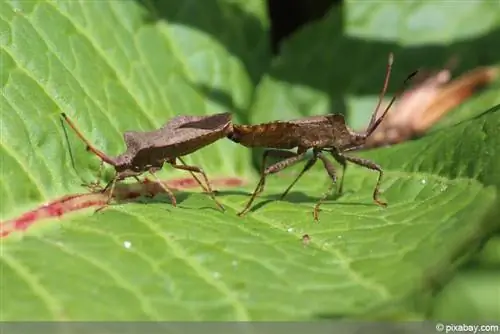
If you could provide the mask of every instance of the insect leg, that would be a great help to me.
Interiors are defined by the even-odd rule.
[[[262,159],[261,168],[260,174],[261,178],[257,188],[256,189],[256,196],[260,194],[263,190],[265,185],[265,178],[266,177],[262,178],[265,172],[266,168],[266,163],[267,159],[269,156],[280,159],[285,159],[291,158],[297,156],[297,153],[286,151],[271,149],[267,149],[269,150],[264,151]]]
[[[345,176],[347,164],[345,156],[341,155],[334,151],[330,151],[330,152],[333,157],[342,167],[342,174],[341,178],[337,191],[338,194],[342,194],[343,192],[344,176]]]
[[[249,210],[251,205],[255,199],[258,194],[263,191],[265,183],[265,179],[267,175],[276,173],[298,162],[305,156],[306,152],[298,153],[294,153],[289,151],[273,150],[265,150],[263,157],[263,167],[267,156],[271,155],[277,157],[285,157],[285,159],[274,164],[268,167],[261,172],[261,177],[259,182],[256,188],[252,194],[250,199],[247,203],[245,207],[242,211],[238,213],[238,216],[243,216]]]
[[[326,199],[331,192],[336,183],[337,178],[335,169],[332,163],[321,153],[320,152],[317,156],[322,162],[324,166],[325,169],[330,177],[332,181],[332,182],[328,189],[316,204],[314,208],[313,214],[314,220],[318,221],[319,212],[319,208],[320,206]]]
[[[175,160],[173,161],[169,161],[172,167],[177,169],[189,171],[191,172],[193,176],[194,176],[193,172],[200,173],[202,176],[208,188],[208,190],[204,187],[200,181],[195,177],[195,178],[203,189],[207,192],[214,201],[219,208],[224,212],[225,210],[223,206],[218,201],[215,196],[205,172],[200,168],[195,166],[190,166],[185,164],[183,165],[176,165]]]
[[[189,171],[191,175],[200,186],[203,190],[204,192],[208,193],[212,193],[214,192],[210,189],[210,185],[208,190],[203,184],[197,177],[192,170],[187,170]],[[184,166],[189,166],[182,160],[183,159],[179,157],[176,159],[179,159]],[[175,159],[168,163],[175,164]]]
[[[171,200],[172,206],[176,207],[177,205],[176,199],[172,191],[164,184],[162,182],[151,169],[149,172],[154,178],[156,182],[167,194]]]
[[[320,153],[316,151],[314,151],[313,156],[311,159],[309,159],[302,170],[297,176],[294,180],[281,196],[279,200],[283,200],[284,198],[288,193],[291,189],[302,176],[307,171],[316,163],[318,156]]]
[[[104,167],[104,161],[102,160],[101,159],[100,164],[97,176],[97,180],[92,183],[99,186],[100,186],[100,180],[102,175],[102,171]]]
[[[96,209],[94,213],[96,213],[104,209],[110,204],[116,184],[118,177],[116,174],[115,176],[100,192],[104,194],[108,188],[110,189],[109,192],[107,200],[105,205],[101,206],[100,208]]]
[[[383,207],[387,207],[387,203],[383,202],[379,200],[379,189],[383,175],[383,171],[381,167],[375,163],[369,160],[356,157],[339,154],[338,155],[342,157],[346,160],[369,169],[378,171],[380,173],[379,174],[376,185],[374,189],[373,196],[373,200],[379,205]]]
[[[96,180],[91,182],[82,184],[82,186],[88,187],[91,192],[97,192],[102,191],[102,187],[101,186],[100,181],[102,174],[102,170],[104,166],[104,161],[102,160],[100,160],[100,166],[98,171]]]

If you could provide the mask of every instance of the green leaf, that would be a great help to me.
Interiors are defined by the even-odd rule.
[[[385,211],[372,203],[370,190],[374,183],[374,173],[353,167],[346,179],[347,194],[337,201],[324,204],[319,224],[313,223],[311,213],[316,199],[325,191],[326,177],[320,168],[307,175],[287,201],[269,204],[241,219],[235,215],[248,198],[245,193],[223,193],[220,197],[229,210],[224,214],[211,209],[212,204],[202,194],[190,196],[177,208],[172,208],[166,199],[153,202],[120,205],[96,215],[67,219],[61,224],[35,229],[19,241],[5,242],[2,253],[3,279],[3,319],[154,320],[271,320],[308,319],[327,316],[353,316],[384,304],[423,302],[433,280],[455,260],[456,252],[482,232],[481,218],[494,201],[495,193],[474,181],[463,179],[453,181],[426,174],[388,173],[384,186],[384,196],[391,204]],[[292,180],[288,179],[270,178],[267,193],[279,193]],[[304,248],[301,238],[305,233],[311,237],[311,243]],[[30,308],[20,301],[30,299]]]
[[[493,108],[485,114],[400,147],[363,153],[386,169],[381,190],[389,206],[383,210],[371,200],[377,174],[357,166],[348,166],[343,195],[323,203],[319,224],[312,220],[312,209],[331,182],[319,164],[304,176],[284,201],[275,201],[303,166],[298,166],[269,177],[266,190],[245,218],[238,217],[257,181],[246,149],[224,139],[186,158],[187,163],[203,166],[210,178],[233,176],[251,180],[243,189],[223,190],[217,195],[228,211],[220,213],[206,194],[177,192],[178,207],[174,208],[166,195],[119,204],[93,215],[91,210],[57,219],[37,221],[28,231],[1,239],[0,268],[1,320],[303,320],[326,318],[418,318],[431,310],[435,290],[457,267],[466,253],[490,231],[487,216],[497,203],[498,174],[493,167],[499,158],[498,139],[491,138],[499,124],[500,113]],[[234,109],[235,121],[253,123],[327,112],[330,101],[342,108],[344,96],[365,94],[375,98],[382,81],[387,52],[395,46],[374,39],[387,29],[384,11],[406,5],[347,2],[345,28],[338,9],[293,37],[262,80],[263,71],[270,62],[267,43],[268,28],[264,1],[225,1],[211,2],[83,2],[54,1],[8,2],[0,10],[1,47],[0,51],[2,160],[0,196],[2,220],[13,218],[59,196],[83,191],[79,183],[94,180],[99,162],[71,132],[67,132],[75,158],[76,172],[72,167],[58,113],[64,111],[78,124],[84,134],[102,150],[117,155],[123,151],[122,131],[155,129],[174,115],[209,114]],[[411,32],[399,37],[396,61],[403,65],[396,72],[394,83],[429,59],[439,66],[451,53],[486,41],[478,34],[492,32],[499,24],[495,13],[485,0],[473,11],[469,6],[462,16],[449,18],[450,32],[465,15],[486,11],[489,16],[469,29],[470,42],[459,47],[461,35],[443,37],[419,36],[421,41],[459,44],[415,49],[401,47],[410,44]],[[465,52],[464,64],[475,65],[471,53],[480,54],[483,62],[499,58],[489,47]],[[480,114],[493,107],[483,94],[467,108],[467,116]],[[368,113],[349,106],[349,118],[366,119]],[[166,167],[160,177],[171,179],[186,175]],[[409,14],[394,27],[405,26],[417,19]],[[373,29],[373,36],[352,37]],[[447,150],[446,161],[439,163],[442,150]],[[425,164],[415,158],[421,154],[428,158]],[[358,19],[369,12],[371,21]],[[441,8],[427,1],[426,8]],[[478,154],[478,149],[487,149],[490,154]],[[413,57],[415,52],[427,58]],[[455,171],[453,166],[467,166]]]
[[[490,238],[487,242],[482,249],[477,258],[477,262],[486,266],[493,267],[500,265],[500,235]]]
[[[28,208],[68,192],[81,191],[80,182],[94,180],[98,167],[98,159],[87,152],[84,144],[71,133],[70,142],[75,155],[76,171],[72,168],[64,134],[57,113],[65,111],[89,139],[105,152],[115,156],[124,151],[123,132],[129,130],[151,130],[157,128],[175,115],[199,115],[230,111],[225,106],[209,101],[199,87],[206,85],[227,92],[237,108],[244,109],[250,102],[259,72],[268,63],[267,26],[264,4],[243,5],[246,1],[222,1],[217,5],[183,5],[183,1],[170,1],[168,9],[151,3],[146,7],[132,1],[122,2],[21,1],[7,1],[0,12],[0,28],[3,34],[0,56],[2,79],[1,114],[3,185],[0,189],[1,218],[16,216]],[[186,157],[187,164],[200,165],[211,176],[246,176],[251,170],[245,152],[227,142],[222,141]],[[176,176],[186,172],[175,172],[170,168],[159,175]],[[193,25],[193,12],[199,18]]]
[[[497,98],[498,105],[483,114],[454,126],[436,131],[417,141],[407,142],[388,149],[379,150],[364,155],[370,157],[376,157],[379,161],[383,161],[385,167],[397,170],[430,172],[451,178],[458,177],[467,177],[477,179],[486,185],[493,185],[500,189],[500,171],[497,166],[500,161],[500,139],[497,134],[500,127],[500,97]],[[500,93],[499,88],[496,93]]]
[[[500,279],[500,272],[497,270],[470,270],[459,273],[446,287],[441,293],[437,299],[433,315],[434,319],[444,319],[457,321],[481,321],[485,322],[490,321],[494,321],[500,318],[500,300],[498,297],[500,290],[498,283]],[[453,307],[448,307],[451,305],[456,305]]]
[[[395,58],[389,90],[392,95],[410,72],[422,67],[441,69],[454,55],[459,57],[459,65],[453,76],[481,65],[499,65],[498,48],[492,46],[499,37],[500,17],[498,4],[488,1],[480,1],[451,5],[443,2],[425,1],[410,4],[402,2],[372,2],[348,1],[346,6],[332,9],[325,19],[304,28],[283,45],[283,54],[274,62],[274,66],[260,84],[251,111],[253,124],[278,119],[284,120],[325,113],[344,113],[351,128],[361,129],[365,127],[376,104],[383,81],[388,52],[394,52]],[[485,185],[500,186],[500,175],[497,167],[500,161],[500,142],[496,134],[500,128],[499,103],[500,90],[498,81],[488,89],[465,102],[444,119],[431,134],[421,139],[393,147],[358,154],[379,163],[385,170],[414,173],[429,173],[450,179],[461,178],[474,178]],[[489,227],[479,232],[485,238],[491,230],[491,222],[498,227],[498,220],[494,217],[492,222],[488,219]],[[463,255],[474,250],[473,244],[469,245],[457,253]],[[390,305],[387,312],[398,312],[398,306]],[[455,302],[441,305],[452,311]],[[468,29],[458,29],[467,21]],[[447,221],[446,217],[433,222]],[[443,266],[442,275],[447,270]],[[486,302],[485,308],[492,306]],[[493,314],[491,310],[484,314]]]

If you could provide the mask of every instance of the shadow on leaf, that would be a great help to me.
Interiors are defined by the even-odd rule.
[[[283,43],[281,61],[270,69],[267,74],[277,80],[300,86],[305,86],[327,93],[331,100],[331,105],[343,105],[339,99],[347,94],[368,95],[379,94],[383,81],[383,73],[389,52],[393,52],[396,60],[391,81],[395,83],[403,82],[404,78],[413,71],[422,67],[440,68],[454,56],[458,56],[457,74],[474,67],[499,63],[498,50],[492,47],[500,38],[500,29],[495,29],[481,35],[447,44],[424,44],[416,46],[402,46],[398,43],[352,37],[345,32],[346,26],[344,15],[345,7],[333,7],[323,19],[304,27]],[[136,0],[149,11],[148,21],[164,20],[192,27],[205,32],[218,40],[236,57],[242,61],[254,83],[258,83],[268,65],[267,61],[254,61],[255,45],[261,46],[256,39],[269,35],[268,29],[257,19],[234,4],[226,3],[221,5],[211,1],[187,4],[180,0],[173,0],[169,2]],[[235,40],[232,35],[223,32],[227,31],[226,18],[231,18],[236,22],[243,22],[246,40]],[[232,104],[231,99],[225,92],[218,92],[206,87],[200,87],[200,90],[210,91],[214,99],[230,108]],[[389,87],[388,92],[395,93],[398,85],[394,84]],[[257,48],[257,52],[262,52],[262,59],[271,55]],[[343,55],[349,55],[349,59],[338,60]],[[371,60],[367,68],[367,54]],[[267,45],[270,38],[265,38]],[[196,16],[192,13],[203,13]],[[303,115],[308,115],[306,110]]]
[[[318,202],[321,196],[309,196],[303,192],[297,191],[290,191],[285,198],[281,199],[281,194],[263,195],[262,194],[257,197],[256,200],[261,199],[261,201],[253,205],[249,211],[250,212],[254,212],[267,205],[274,202],[304,203],[309,203],[314,204]],[[334,193],[328,196],[326,200],[323,203],[323,205],[334,204],[344,205],[361,206],[370,206],[374,205],[373,203],[353,202],[339,202],[338,200],[348,193],[352,193],[352,191],[346,191],[342,194]],[[229,190],[231,191],[223,191],[219,192],[219,196],[242,195],[247,196],[249,200],[252,193],[251,192],[239,191]]]
[[[235,4],[228,2],[204,1],[198,2],[194,1],[188,2],[180,0],[171,0],[167,1],[157,0],[135,0],[147,10],[150,14],[144,19],[148,22],[154,23],[161,21],[185,25],[206,33],[217,40],[226,47],[229,52],[242,61],[254,85],[259,81],[270,60],[270,44],[269,29],[257,18]],[[241,38],[235,38],[234,33],[228,33],[231,23],[235,23],[237,31],[244,30],[240,33]],[[259,53],[259,57],[254,56]]]

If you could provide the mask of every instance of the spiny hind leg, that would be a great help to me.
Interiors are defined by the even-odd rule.
[[[175,160],[173,160],[169,161],[169,162],[173,168],[188,171],[192,174],[195,179],[205,192],[207,192],[219,208],[224,212],[225,210],[221,203],[217,200],[213,191],[211,185],[205,172],[201,168],[194,166],[186,165],[182,160],[180,161],[184,164],[183,165],[179,165],[175,163]],[[206,189],[198,178],[197,179],[194,173],[198,173],[201,174],[207,186],[207,188]]]
[[[262,170],[260,180],[245,207],[242,211],[238,213],[238,216],[243,216],[250,208],[257,195],[264,190],[265,180],[268,175],[276,173],[296,163],[301,160],[305,156],[305,152],[299,154],[288,151],[272,150],[267,150],[263,156],[263,167],[267,156],[271,155],[277,157],[288,157],[283,160],[276,163]]]
[[[373,170],[378,171],[379,175],[373,193],[373,199],[379,206],[386,207],[387,203],[380,200],[379,197],[380,192],[379,189],[383,175],[383,171],[381,167],[377,164],[369,160],[351,156],[338,154],[343,157],[348,161],[358,165]]]

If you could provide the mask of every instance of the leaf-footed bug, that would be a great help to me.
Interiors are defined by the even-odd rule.
[[[276,173],[302,160],[309,149],[313,149],[313,156],[309,159],[300,173],[282,195],[280,199],[283,199],[303,174],[315,164],[317,159],[321,160],[332,182],[328,190],[315,205],[313,213],[314,220],[318,220],[319,207],[335,186],[337,178],[333,164],[323,155],[323,151],[329,152],[333,157],[343,168],[342,178],[337,192],[342,193],[343,180],[348,160],[353,163],[380,172],[373,193],[373,201],[384,208],[387,204],[379,200],[379,188],[383,174],[381,167],[372,161],[343,154],[347,152],[363,148],[367,138],[374,132],[382,121],[399,94],[403,92],[407,83],[418,71],[413,72],[405,80],[403,86],[393,98],[381,116],[377,119],[376,115],[387,89],[394,56],[391,52],[388,59],[387,70],[383,88],[376,108],[365,131],[358,133],[353,131],[347,126],[343,115],[339,114],[306,117],[301,119],[286,121],[279,121],[254,125],[233,125],[233,131],[228,135],[228,139],[247,147],[261,147],[268,148],[264,151],[261,168],[260,180],[245,207],[238,215],[243,216],[250,208],[257,195],[263,192],[267,175]],[[266,160],[269,155],[282,160],[266,168]],[[283,151],[283,149],[292,149],[297,147],[297,152]]]
[[[199,167],[186,165],[181,157],[209,145],[222,138],[232,131],[231,113],[223,113],[207,116],[178,116],[165,123],[160,129],[147,132],[130,131],[124,132],[123,136],[127,148],[124,153],[116,157],[111,157],[94,147],[83,135],[65,113],[61,113],[62,117],[87,146],[87,150],[92,152],[101,159],[101,166],[104,161],[115,168],[115,177],[100,191],[104,193],[109,188],[108,204],[110,203],[116,183],[129,177],[133,177],[139,182],[138,176],[146,172],[150,173],[171,199],[172,205],[176,206],[177,202],[173,192],[154,174],[163,167],[165,161],[177,169],[189,171],[198,184],[208,193],[223,212],[224,208],[216,199],[205,172]],[[194,173],[201,174],[208,188],[206,188]],[[176,163],[178,158],[182,165]]]

